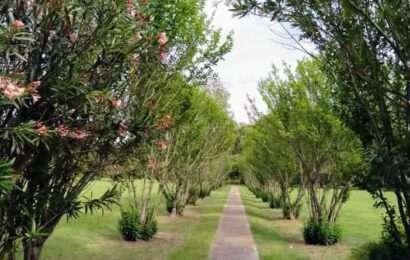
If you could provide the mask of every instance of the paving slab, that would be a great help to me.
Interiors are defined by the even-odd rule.
[[[241,198],[238,186],[232,186],[230,192],[223,214],[220,220],[216,236],[216,238],[211,247],[209,257],[210,260],[259,260],[259,257],[256,245],[251,232],[247,216]]]

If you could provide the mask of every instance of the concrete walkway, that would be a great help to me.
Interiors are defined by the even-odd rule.
[[[232,186],[227,203],[225,207],[223,215],[220,220],[215,240],[213,243],[209,257],[210,260],[258,260],[259,258],[256,246],[250,229],[249,224],[240,195],[239,188],[236,186]]]

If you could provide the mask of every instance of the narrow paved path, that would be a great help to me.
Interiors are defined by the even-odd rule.
[[[256,246],[250,229],[249,224],[241,198],[238,186],[232,186],[227,203],[225,207],[223,215],[220,220],[215,240],[213,243],[209,257],[210,260],[258,260],[259,258]]]

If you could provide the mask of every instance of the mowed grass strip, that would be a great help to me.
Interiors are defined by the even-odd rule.
[[[196,206],[188,206],[183,217],[171,218],[166,214],[164,207],[164,201],[158,193],[156,200],[159,204],[158,232],[152,241],[124,242],[118,231],[118,222],[120,215],[120,207],[114,206],[112,211],[107,211],[103,214],[83,215],[79,218],[68,222],[63,219],[45,245],[42,255],[42,259],[55,260],[70,260],[74,259],[78,260],[101,259],[109,260],[140,259],[146,260],[171,259],[207,259],[208,251],[217,229],[218,222],[228,195],[229,187],[225,187],[213,192],[211,196],[199,201]],[[89,191],[96,195],[101,193],[109,186],[108,182],[101,181],[92,185]],[[121,202],[127,202],[126,195]]]
[[[241,196],[246,209],[253,235],[257,244],[260,255],[263,260],[273,259],[278,260],[306,259],[323,260],[331,260],[348,259],[352,247],[356,247],[368,242],[379,239],[381,230],[383,210],[373,208],[373,200],[367,192],[363,191],[355,190],[351,192],[348,202],[344,205],[338,222],[342,230],[342,241],[336,245],[327,247],[325,246],[310,246],[304,244],[302,232],[303,228],[303,219],[307,219],[307,213],[306,208],[302,209],[301,220],[295,220],[291,221],[282,219],[282,213],[280,209],[270,209],[268,205],[255,197],[246,187],[241,187]]]

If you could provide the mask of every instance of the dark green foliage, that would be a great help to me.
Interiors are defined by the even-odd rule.
[[[375,242],[367,243],[357,248],[353,248],[350,259],[355,260],[403,260],[410,259],[410,255],[406,254],[405,247],[399,248],[392,247],[388,244],[382,241],[377,243]]]
[[[269,17],[273,21],[278,21],[296,26],[300,37],[313,43],[324,60],[322,67],[334,85],[333,96],[335,100],[334,104],[347,125],[357,133],[366,149],[370,165],[369,169],[355,174],[356,181],[370,192],[376,200],[376,206],[384,209],[392,225],[393,239],[400,243],[400,229],[404,230],[408,254],[410,254],[410,170],[410,141],[410,111],[409,107],[410,95],[410,57],[409,52],[410,36],[408,32],[410,1],[308,0],[304,1],[284,0],[235,0],[233,8],[237,15],[258,14]],[[396,198],[387,202],[384,194],[386,190],[394,191]]]
[[[199,189],[195,188],[191,188],[189,191],[188,199],[187,200],[187,204],[192,205],[196,205],[196,203],[199,198]]]
[[[11,169],[10,171],[11,164],[7,163],[1,163],[0,161],[0,196],[6,192],[10,191],[12,187],[11,174]]]
[[[211,189],[201,189],[199,193],[199,198],[202,199],[211,195]]]
[[[270,198],[269,194],[265,193],[262,193],[261,196],[262,201],[264,202],[268,202]]]
[[[168,213],[172,213],[172,211],[174,207],[174,200],[166,198],[166,209]],[[181,203],[176,203],[176,211],[178,215],[182,215],[184,209],[184,205],[179,204]]]
[[[269,199],[269,207],[272,208],[281,208],[282,206],[282,202],[281,198],[273,196],[272,194]]]
[[[140,226],[139,219],[139,215],[136,210],[132,210],[128,211],[122,211],[121,213],[121,217],[119,223],[119,230],[124,240],[129,241],[136,241],[139,237],[139,233],[141,228]]]
[[[129,241],[145,240],[149,240],[156,234],[157,230],[157,222],[155,219],[153,210],[149,210],[144,222],[145,223],[141,223],[140,215],[136,209],[132,209],[130,210],[121,212],[121,217],[119,221],[119,230],[124,240]]]
[[[335,244],[340,240],[341,236],[341,231],[337,225],[332,225],[326,222],[322,221],[318,223],[310,219],[304,226],[303,234],[306,244],[319,245],[331,245]]]

